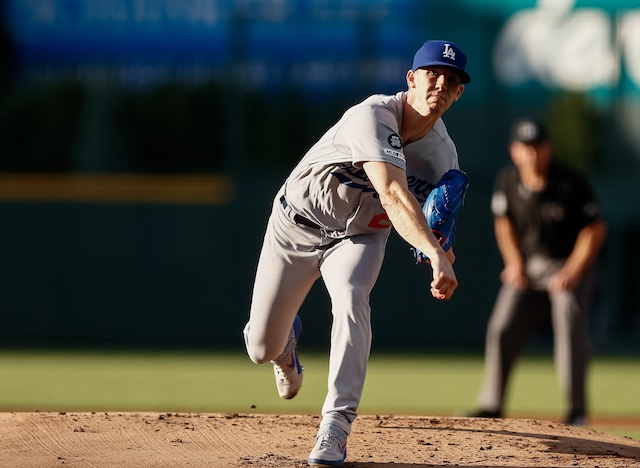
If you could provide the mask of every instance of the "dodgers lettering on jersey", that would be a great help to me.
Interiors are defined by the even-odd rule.
[[[444,173],[450,169],[459,169],[457,152],[442,120],[438,120],[430,132],[419,140],[403,146],[400,131],[404,106],[406,102],[406,91],[393,95],[374,95],[347,110],[340,120],[324,134],[299,162],[285,182],[284,192],[288,203],[294,211],[333,232],[336,236],[364,234],[390,228],[391,224],[368,177],[362,166],[364,162],[377,161],[392,164],[405,170],[409,188],[422,205],[428,194]]]

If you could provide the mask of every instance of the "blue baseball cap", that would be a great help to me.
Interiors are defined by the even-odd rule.
[[[461,77],[461,82],[464,84],[470,83],[471,79],[469,74],[465,70],[467,62],[467,56],[460,48],[451,41],[433,40],[429,40],[416,52],[413,62],[412,70],[416,70],[423,67],[436,66],[445,66],[456,69]]]

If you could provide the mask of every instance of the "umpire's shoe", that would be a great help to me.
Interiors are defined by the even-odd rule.
[[[301,319],[296,315],[284,352],[279,357],[272,361],[278,391],[281,398],[287,399],[291,399],[295,397],[301,388],[303,379],[303,368],[299,360],[297,350],[297,342],[300,336],[302,328]]]

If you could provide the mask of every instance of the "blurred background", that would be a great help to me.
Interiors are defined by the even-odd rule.
[[[602,274],[591,324],[596,353],[640,353],[640,4],[635,0],[0,0],[0,346],[73,346],[243,349],[241,332],[248,315],[254,271],[273,195],[297,160],[348,107],[374,93],[394,93],[406,88],[405,76],[415,52],[426,39],[451,39],[467,52],[472,82],[444,118],[472,183],[457,225],[456,270],[461,285],[450,303],[430,299],[428,266],[414,265],[409,246],[393,234],[382,273],[373,294],[374,349],[482,352],[486,323],[498,289],[501,261],[495,244],[489,202],[496,172],[509,161],[507,147],[510,122],[526,113],[547,118],[560,158],[582,171],[590,178],[606,211],[610,233],[601,259]],[[330,319],[329,302],[319,282],[302,309],[306,347],[327,348]],[[540,336],[538,346],[548,346],[550,337]]]

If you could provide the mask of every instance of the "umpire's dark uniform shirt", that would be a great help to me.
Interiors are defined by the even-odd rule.
[[[582,176],[557,162],[551,161],[546,187],[542,191],[534,192],[528,189],[521,183],[517,168],[513,166],[505,167],[498,176],[492,200],[492,211],[495,216],[506,215],[513,223],[523,256],[527,258],[536,254],[551,258],[563,259],[569,257],[581,228],[602,217],[602,211],[588,183]]]

